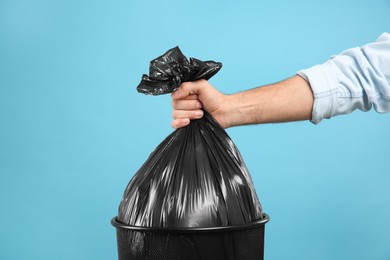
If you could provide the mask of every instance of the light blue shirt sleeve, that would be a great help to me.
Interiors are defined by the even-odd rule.
[[[375,42],[367,44],[361,47],[351,48],[333,57],[323,64],[299,71],[297,74],[309,82],[313,92],[314,98],[314,102],[311,122],[318,124],[323,118],[330,118],[337,115],[346,114],[350,113],[356,109],[367,111],[373,106],[378,113],[390,112],[390,33],[383,33]]]

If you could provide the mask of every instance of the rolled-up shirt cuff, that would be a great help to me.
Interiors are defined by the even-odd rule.
[[[297,74],[309,82],[313,93],[314,100],[311,123],[318,124],[323,118],[331,118],[334,114],[337,108],[337,104],[339,93],[337,76],[335,74],[332,70],[331,66],[328,61],[323,64],[314,66],[310,68],[298,71]]]

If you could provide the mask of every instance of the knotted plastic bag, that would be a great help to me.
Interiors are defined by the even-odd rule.
[[[159,228],[182,228],[237,226],[259,220],[263,218],[262,209],[258,199],[249,173],[237,148],[226,132],[211,115],[205,112],[204,117],[196,120],[192,120],[188,126],[176,130],[165,139],[151,154],[129,183],[125,191],[119,208],[118,221],[131,226]],[[212,76],[221,68],[222,64],[211,61],[203,62],[197,59],[187,60],[178,47],[171,49],[161,56],[150,62],[150,76],[144,75],[140,84],[137,89],[143,93],[153,95],[172,92],[178,88],[182,82],[195,80],[203,78],[208,79]]]
[[[221,62],[208,61],[204,61],[194,58],[190,58],[190,61],[184,56],[179,47],[175,47],[150,62],[149,75],[144,74],[140,83],[137,88],[138,92],[153,95],[159,95],[173,92],[179,87],[182,82],[199,80],[200,79],[204,79],[208,80],[220,70],[222,66]]]

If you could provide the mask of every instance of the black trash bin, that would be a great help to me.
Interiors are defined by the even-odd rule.
[[[116,227],[119,260],[264,260],[264,236],[265,224],[269,219],[268,215],[264,214],[263,219],[246,225],[225,227],[201,228],[188,228],[168,229],[148,228],[131,226],[120,223],[116,218],[112,218],[112,225]]]

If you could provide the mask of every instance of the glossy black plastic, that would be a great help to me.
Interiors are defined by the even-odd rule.
[[[132,179],[125,190],[119,209],[118,220],[123,223],[133,226],[164,228],[190,227],[194,228],[205,227],[217,227],[247,224],[262,219],[262,210],[253,185],[250,175],[238,150],[226,132],[211,115],[205,112],[204,117],[197,120],[192,120],[189,126],[176,130],[163,141],[149,157]]]
[[[178,47],[175,47],[150,62],[149,75],[144,74],[140,83],[137,88],[138,92],[153,95],[159,95],[174,92],[179,87],[181,83],[188,81],[193,81],[201,79],[209,79],[221,69],[223,63],[212,61],[204,61],[194,58],[187,59]]]

